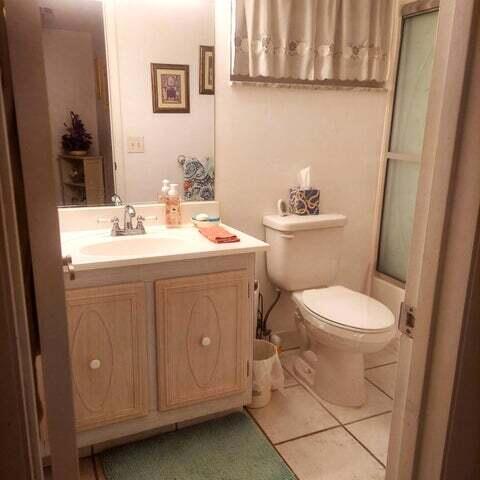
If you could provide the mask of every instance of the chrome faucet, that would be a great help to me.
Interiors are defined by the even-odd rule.
[[[131,205],[127,204],[124,208],[124,213],[123,228],[120,227],[119,222],[119,218],[115,216],[112,220],[113,226],[112,225],[111,236],[119,236],[140,235],[146,233],[143,222],[146,220],[143,216],[138,216],[137,219],[136,225],[137,226],[133,227],[133,220],[136,216],[135,208]]]

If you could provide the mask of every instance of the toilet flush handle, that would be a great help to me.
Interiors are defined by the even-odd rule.
[[[281,233],[280,236],[282,238],[290,240],[295,238],[296,237],[292,234],[289,234]]]

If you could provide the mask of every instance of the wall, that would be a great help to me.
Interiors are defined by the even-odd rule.
[[[42,33],[49,105],[49,109],[54,157],[53,161],[58,165],[57,156],[61,151],[61,137],[65,132],[64,123],[69,121],[71,110],[79,114],[84,123],[86,128],[93,136],[91,154],[98,153],[98,139],[93,51],[91,35],[85,32],[70,31],[55,29],[43,29]],[[59,188],[58,196],[61,193]]]
[[[210,95],[199,95],[199,45],[214,45],[214,17],[213,0],[183,0],[174,2],[170,0],[138,0],[134,2],[127,0],[116,0],[115,11],[116,38],[117,42],[123,131],[126,196],[129,202],[156,201],[164,177],[175,183],[182,183],[182,170],[176,161],[179,154],[201,157],[213,156],[214,132],[214,98]],[[150,77],[150,63],[190,64],[190,114],[154,114],[152,110],[152,93]],[[127,136],[144,136],[145,154],[128,154],[126,147]]]
[[[93,55],[92,38],[90,33],[55,29],[43,29],[42,33],[48,90],[50,118],[52,126],[52,139],[58,153],[61,149],[61,136],[66,132],[63,123],[69,121],[69,112],[72,110],[80,114],[86,128],[93,136],[92,153],[98,152],[97,133],[96,104],[94,63]]]
[[[321,190],[321,211],[326,212],[340,212],[348,217],[338,282],[354,289],[364,290],[370,266],[375,202],[387,93],[382,91],[308,90],[231,85],[229,79],[230,1],[216,0],[216,104],[216,189],[224,221],[260,238],[265,237],[261,219],[264,214],[275,212],[277,199],[286,197],[288,186],[295,182],[297,171],[308,165],[312,166],[313,181]],[[273,312],[271,326],[275,330],[293,329],[291,302],[286,297]],[[259,258],[257,268],[269,304],[271,297],[271,289],[266,276],[264,258]]]
[[[105,194],[105,202],[109,203],[112,196],[115,191],[111,133],[110,118],[110,113],[108,97],[107,63],[105,39],[102,5],[100,2],[91,2],[91,8],[97,8],[94,26],[91,31],[92,35],[93,54],[103,80],[102,83],[103,91],[101,96],[96,95],[96,111],[98,131],[98,149],[99,153],[103,158],[103,163]]]

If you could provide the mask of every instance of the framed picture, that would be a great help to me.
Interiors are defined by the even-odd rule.
[[[189,65],[161,64],[151,63],[153,111],[153,113],[190,113]]]
[[[200,70],[199,68],[200,76],[199,84],[200,88],[200,94],[207,95],[213,95],[215,92],[215,69],[214,46],[200,46]]]

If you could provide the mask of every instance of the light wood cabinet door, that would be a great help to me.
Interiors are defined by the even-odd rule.
[[[251,351],[251,332],[249,311],[248,276],[245,270],[203,275],[156,281],[156,320],[157,324],[159,408],[165,410],[239,393],[247,389],[247,364]]]
[[[66,292],[76,420],[77,430],[84,430],[148,414],[147,391],[147,374],[145,292],[144,283],[130,284],[73,290]]]

